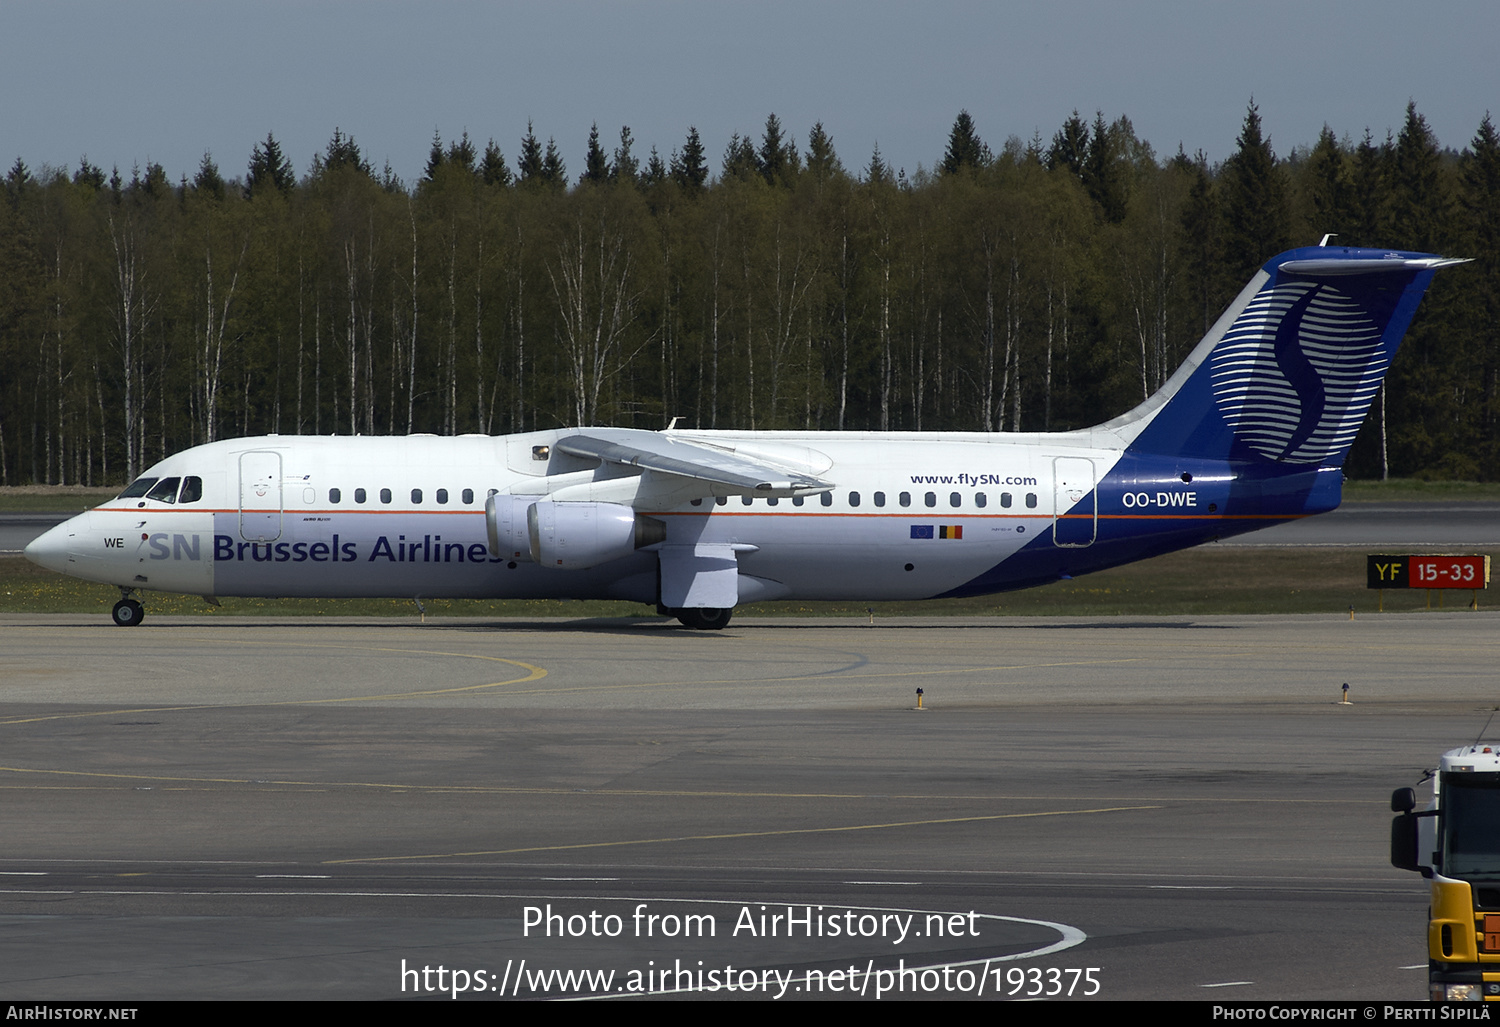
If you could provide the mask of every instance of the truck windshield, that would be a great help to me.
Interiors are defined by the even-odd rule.
[[[1443,874],[1447,876],[1500,876],[1500,774],[1448,772],[1442,778],[1443,794],[1440,806],[1443,825]]]

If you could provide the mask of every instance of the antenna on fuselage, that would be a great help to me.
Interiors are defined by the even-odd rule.
[[[1471,747],[1476,747],[1482,739],[1490,724],[1493,720],[1496,712],[1492,710],[1490,716],[1486,721]]]
[[[1336,237],[1338,233],[1326,233],[1318,245],[1320,247],[1324,247],[1328,246],[1329,240]]]
[[[677,423],[682,418],[679,416],[673,416],[664,431],[672,431]]]

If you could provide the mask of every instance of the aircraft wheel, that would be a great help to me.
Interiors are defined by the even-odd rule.
[[[144,617],[144,611],[141,603],[132,599],[122,599],[113,606],[112,616],[116,625],[125,627],[139,625]]]
[[[680,623],[689,628],[700,630],[720,630],[727,626],[733,613],[732,608],[682,608],[673,612]]]

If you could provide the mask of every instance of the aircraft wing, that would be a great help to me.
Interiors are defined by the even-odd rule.
[[[829,491],[834,485],[812,475],[704,445],[672,439],[660,433],[629,430],[607,438],[584,434],[564,436],[554,444],[557,449],[570,455],[702,481],[718,486],[727,494],[787,497]]]

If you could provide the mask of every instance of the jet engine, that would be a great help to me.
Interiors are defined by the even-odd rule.
[[[514,560],[530,560],[552,569],[583,569],[630,555],[635,550],[666,540],[665,524],[660,520],[638,514],[627,505],[593,502],[561,502],[495,494],[486,501],[486,518],[491,554]]]
[[[610,503],[541,501],[531,505],[526,514],[531,559],[543,566],[558,569],[583,569],[627,556],[636,550],[666,540],[666,527],[663,521],[636,513],[631,507]]]
[[[488,497],[486,504],[486,523],[490,555],[505,559],[519,561],[531,561],[529,536],[527,525],[527,509],[536,502],[536,497],[524,497],[496,494]]]

